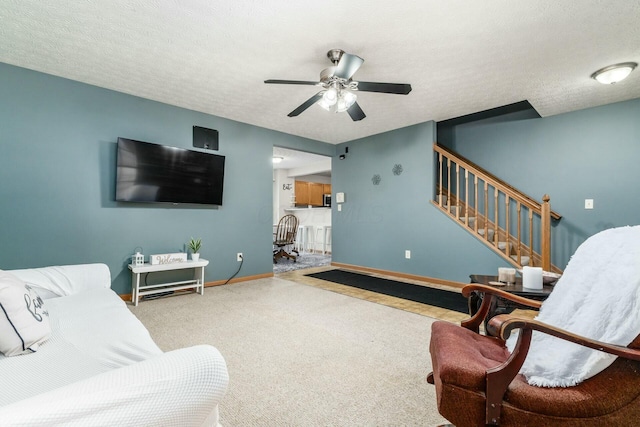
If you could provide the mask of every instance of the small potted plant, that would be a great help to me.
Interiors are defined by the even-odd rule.
[[[195,239],[191,237],[188,243],[188,247],[191,252],[191,258],[194,262],[199,260],[199,251],[201,247],[201,239],[199,238]]]

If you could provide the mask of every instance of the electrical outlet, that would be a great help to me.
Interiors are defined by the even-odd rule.
[[[241,253],[237,253],[237,262],[239,262],[243,261],[243,254]]]
[[[411,251],[409,250],[405,250],[405,257],[406,259],[410,259],[411,257]]]

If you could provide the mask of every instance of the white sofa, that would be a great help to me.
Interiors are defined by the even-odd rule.
[[[228,374],[225,360],[213,346],[201,345],[163,353],[153,341],[142,323],[132,314],[119,296],[110,289],[111,281],[109,269],[105,264],[84,264],[9,271],[1,272],[0,281],[13,277],[27,284],[26,290],[34,291],[41,297],[42,307],[36,302],[37,308],[49,314],[50,334],[40,345],[29,346],[24,354],[9,356],[0,353],[0,426],[91,425],[125,426],[187,426],[218,425],[218,405],[227,390]],[[6,339],[16,326],[2,318],[8,293],[0,287],[0,320],[14,328],[3,333]],[[16,290],[13,286],[6,285],[5,289]]]

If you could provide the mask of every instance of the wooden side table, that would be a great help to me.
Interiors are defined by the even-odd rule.
[[[495,286],[499,289],[512,294],[523,297],[540,301],[544,301],[551,293],[554,286],[548,285],[544,285],[542,290],[527,289],[522,286],[522,277],[516,277],[515,283],[502,286]],[[494,298],[485,322],[485,327],[489,319],[499,314],[503,314],[510,313],[517,308],[528,309],[532,308],[524,306],[502,298]],[[470,315],[473,316],[478,310],[482,302],[483,293],[474,291],[470,296],[468,302]],[[489,282],[498,282],[498,276],[490,275],[482,275],[472,274],[470,277],[470,283],[482,284],[489,286],[494,286]]]

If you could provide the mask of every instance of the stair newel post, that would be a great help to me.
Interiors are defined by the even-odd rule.
[[[437,154],[438,162],[438,179],[439,189],[438,187],[439,195],[438,203],[442,208],[443,206],[443,182],[444,184],[443,175],[443,158],[442,154],[438,152]]]
[[[460,167],[458,163],[456,163],[456,203],[455,208],[456,212],[455,216],[458,221],[460,218]]]
[[[476,220],[474,222],[474,230],[477,235],[478,229],[478,209],[479,205],[478,200],[478,179],[477,175],[474,174],[474,202],[475,208],[474,208]]]
[[[498,225],[499,227],[499,191],[497,187],[494,187],[494,244],[497,248],[499,244],[499,230]]]
[[[506,244],[505,253],[509,258],[511,254],[510,247],[510,205],[510,200],[509,195],[505,193],[505,238]]]
[[[484,235],[485,240],[489,241],[488,232],[489,228],[488,221],[489,218],[488,209],[489,200],[488,195],[489,194],[487,181],[485,179],[484,184],[484,216],[485,218],[484,223],[485,237]]]
[[[448,156],[447,159],[447,206],[447,210],[450,214],[451,202],[451,160]]]
[[[529,214],[528,216],[529,222],[529,266],[535,266],[535,264],[533,254],[533,211],[530,207],[528,210]]]
[[[522,216],[521,209],[522,206],[519,200],[516,204],[517,218],[517,263],[518,265],[522,265],[521,254],[522,240],[521,227],[522,227],[521,220],[521,214]]]
[[[551,233],[550,226],[551,220],[550,198],[548,194],[543,195],[543,202],[541,206],[541,244],[542,266],[543,270],[547,271],[551,271]]]
[[[464,186],[465,190],[465,224],[468,228],[469,224],[469,183],[468,185],[469,178],[469,174],[468,169],[464,169],[465,182]]]

